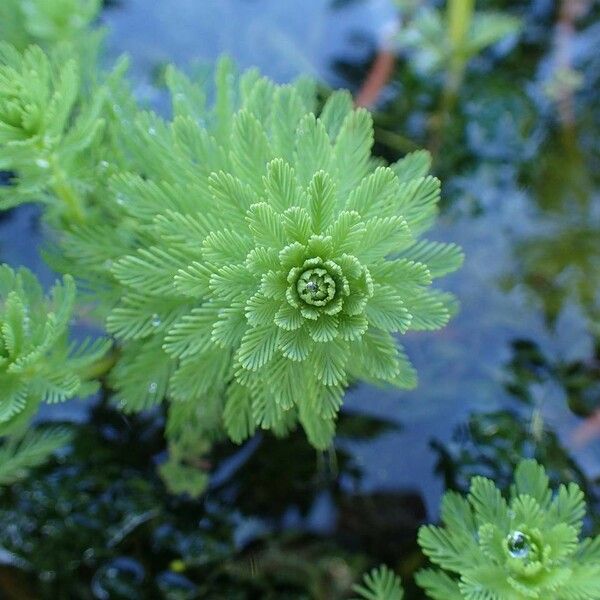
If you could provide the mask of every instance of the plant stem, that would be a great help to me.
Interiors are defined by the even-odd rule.
[[[462,84],[468,60],[466,45],[467,39],[472,22],[475,8],[475,0],[448,0],[446,15],[446,24],[448,32],[448,38],[450,49],[450,55],[443,89],[438,110],[431,118],[431,136],[429,146],[430,151],[434,155],[438,153],[442,145],[444,132],[449,117],[454,110]]]
[[[433,155],[437,155],[441,148],[443,142],[444,132],[456,104],[461,83],[462,83],[462,72],[459,78],[456,73],[449,72],[441,96],[439,106],[436,112],[432,115],[430,123],[430,129],[431,133],[428,148]]]
[[[375,128],[375,140],[386,145],[393,149],[406,153],[416,150],[419,146],[406,137],[394,132],[385,129]]]
[[[69,219],[78,223],[82,223],[85,219],[85,214],[80,196],[69,182],[56,157],[54,157],[52,162],[53,172],[53,180],[52,189],[58,198],[63,201],[66,206]]]
[[[356,106],[369,108],[376,104],[381,92],[389,81],[393,73],[396,59],[396,55],[392,50],[382,49],[378,53],[374,62],[363,84],[356,97]]]
[[[113,347],[105,356],[99,359],[94,363],[89,366],[80,373],[81,377],[86,380],[98,379],[101,378],[109,372],[116,363],[118,358],[119,352],[117,348]]]

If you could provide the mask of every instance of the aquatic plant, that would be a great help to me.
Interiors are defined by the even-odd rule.
[[[103,125],[99,115],[103,100],[100,89],[94,101],[79,103],[80,69],[76,54],[65,60],[61,53],[50,57],[40,47],[32,46],[21,52],[0,40],[0,170],[8,171],[13,174],[10,187],[0,187],[0,210],[26,202],[35,201],[45,202],[53,216],[59,216],[68,223],[82,220],[84,209],[78,190],[85,187],[89,176],[89,165],[84,161],[85,152],[94,142]]]
[[[400,48],[408,52],[410,59],[409,63],[420,75],[429,79],[440,78],[442,89],[439,108],[432,118],[430,124],[433,134],[430,146],[434,153],[439,149],[443,133],[449,114],[453,111],[462,86],[469,63],[486,49],[517,33],[522,25],[519,19],[499,11],[483,10],[476,10],[476,0],[447,0],[445,9],[418,4],[411,0],[396,0],[404,18],[404,25],[396,36],[396,41]]]
[[[0,447],[0,484],[12,483],[71,438],[63,428],[40,432],[29,425],[41,402],[56,402],[92,393],[103,374],[117,408],[137,412],[168,399],[165,433],[169,456],[157,469],[172,493],[197,497],[207,486],[211,443],[226,435],[239,444],[261,427],[282,436],[299,423],[316,449],[330,446],[345,389],[356,380],[407,388],[416,386],[416,374],[397,339],[405,332],[443,328],[457,307],[453,296],[431,288],[433,280],[459,267],[463,257],[459,247],[421,239],[436,219],[440,182],[429,176],[430,157],[418,151],[387,167],[372,156],[373,129],[369,112],[355,108],[348,92],[335,92],[320,110],[314,84],[304,79],[281,87],[251,70],[239,77],[227,59],[218,64],[214,91],[170,68],[166,75],[173,102],[173,118],[167,121],[137,107],[119,71],[105,79],[94,60],[99,35],[89,35],[100,3],[96,0],[6,0],[0,7],[0,36],[14,43],[0,45],[0,170],[9,171],[9,184],[0,188],[0,209],[35,200],[45,203],[52,266],[67,274],[46,298],[32,274],[0,266],[0,434],[7,436]],[[57,589],[77,569],[97,565],[96,582],[116,571],[119,559],[103,564],[103,553],[137,530],[136,548],[150,547],[161,556],[152,590],[165,589],[165,578],[195,566],[209,567],[201,585],[233,588],[256,579],[257,567],[286,587],[281,564],[304,586],[312,561],[282,550],[223,568],[223,559],[234,547],[207,534],[207,521],[187,508],[205,508],[184,498],[167,497],[174,510],[166,522],[157,507],[168,495],[154,480],[154,451],[164,451],[162,414],[156,414],[153,451],[137,456],[139,433],[125,419],[119,424],[130,433],[124,445],[116,427],[100,425],[97,446],[111,451],[99,454],[84,426],[67,466],[20,488],[22,538],[15,542],[11,527],[3,527],[3,542],[25,556],[37,544],[29,569],[56,577]],[[510,502],[504,501],[492,482],[476,476],[467,499],[449,492],[442,506],[443,527],[425,526],[418,537],[425,552],[442,570],[424,570],[416,578],[432,598],[588,600],[600,597],[600,545],[598,538],[581,540],[584,495],[575,484],[561,487],[553,499],[543,467],[527,460],[518,467]],[[455,95],[470,58],[509,31],[508,23],[479,21],[472,1],[449,1],[447,32],[431,26],[439,59],[445,60],[447,93]],[[108,342],[68,343],[68,327],[75,303],[75,278],[115,340],[114,354],[107,358]],[[401,579],[384,566],[368,574],[354,591],[366,600],[402,600]],[[248,483],[235,479],[236,506],[243,514],[244,485],[273,490],[256,482],[257,470],[247,461]],[[120,561],[125,577],[134,571],[137,587],[150,585],[139,562]],[[76,560],[67,561],[74,522],[93,524],[81,529]],[[170,525],[171,516],[184,522],[185,536]],[[292,469],[273,460],[270,472]],[[2,516],[12,527],[13,507]],[[97,489],[110,491],[90,500]]]
[[[54,268],[77,277],[100,317],[108,316],[107,327],[120,343],[116,363],[108,376],[120,407],[131,412],[170,398],[168,434],[187,448],[196,447],[179,424],[196,423],[196,439],[213,439],[225,433],[239,443],[260,427],[282,435],[300,421],[314,447],[324,448],[330,445],[345,388],[356,379],[407,388],[416,386],[416,374],[393,334],[443,327],[456,307],[452,295],[429,289],[432,280],[458,268],[463,256],[457,245],[428,242],[419,238],[436,220],[440,181],[427,175],[431,160],[426,152],[415,152],[387,168],[371,158],[373,131],[369,112],[354,109],[348,92],[335,92],[319,113],[314,84],[307,80],[279,87],[253,70],[238,77],[229,60],[221,61],[216,74],[214,106],[209,106],[205,89],[172,68],[166,72],[175,110],[171,123],[137,108],[117,75],[108,84],[82,88],[77,45],[49,56],[36,46],[21,52],[6,43],[0,47],[0,145],[4,152],[0,168],[12,172],[11,186],[0,188],[3,208],[38,199],[48,206],[45,217],[54,234],[49,255]],[[184,455],[177,463],[164,466],[172,477],[184,467]]]
[[[91,366],[107,352],[108,344],[106,340],[87,341],[77,344],[68,341],[68,327],[72,317],[75,298],[75,283],[69,275],[65,276],[62,283],[56,283],[52,289],[49,297],[44,297],[43,290],[33,275],[26,269],[13,270],[6,265],[0,265],[0,435],[16,432],[25,427],[42,402],[51,403],[61,402],[79,395],[84,396],[92,393],[99,387],[93,380],[94,370]]]
[[[458,91],[468,63],[485,49],[518,32],[521,24],[519,19],[497,11],[476,10],[476,0],[447,0],[445,10],[424,6],[418,6],[411,0],[398,0],[397,2],[407,20],[405,27],[398,33],[397,40],[401,47],[410,49],[413,67],[427,75],[444,73],[447,79],[445,85],[454,93]]]
[[[419,239],[435,220],[441,183],[427,174],[431,162],[427,152],[415,152],[387,168],[371,157],[372,123],[368,111],[354,109],[348,92],[335,92],[319,113],[314,84],[306,80],[279,87],[253,70],[238,77],[229,60],[222,60],[216,72],[214,107],[208,105],[205,89],[172,68],[166,78],[173,98],[174,119],[167,123],[152,113],[139,111],[117,71],[113,78],[93,77],[90,90],[81,84],[79,58],[72,45],[69,60],[59,60],[64,54],[48,55],[35,45],[21,53],[5,43],[1,46],[0,141],[4,154],[0,167],[12,173],[11,185],[0,188],[3,208],[39,199],[48,207],[44,217],[53,233],[49,256],[53,268],[76,276],[98,316],[104,318],[119,347],[107,377],[120,407],[127,411],[144,410],[168,397],[171,458],[161,469],[174,490],[185,484],[197,495],[206,476],[190,477],[207,443],[226,434],[239,443],[260,427],[282,436],[299,421],[315,448],[329,447],[345,388],[356,379],[407,388],[416,386],[416,374],[393,334],[443,327],[457,304],[452,295],[429,288],[432,280],[458,268],[463,258],[458,246]]]
[[[205,423],[214,415],[217,428],[222,414],[228,435],[238,443],[260,427],[283,434],[298,420],[315,447],[327,448],[335,431],[335,419],[348,383],[357,379],[409,388],[416,384],[415,372],[393,334],[441,328],[449,319],[455,305],[452,296],[429,288],[432,280],[459,267],[463,255],[457,246],[418,239],[434,223],[440,191],[440,181],[427,175],[429,157],[424,151],[412,154],[390,167],[380,166],[371,157],[373,134],[369,112],[354,108],[347,92],[334,92],[317,117],[314,90],[306,81],[280,87],[250,70],[235,82],[230,62],[222,60],[216,76],[216,101],[213,109],[203,108],[204,92],[172,69],[168,77],[174,101],[175,120],[167,124],[154,115],[143,114],[130,134],[146,172],[117,174],[112,181],[113,192],[128,219],[144,225],[144,245],[114,263],[111,271],[123,287],[121,301],[108,318],[108,330],[125,343],[123,362],[114,373],[120,399],[133,410],[168,396],[180,406],[204,405]],[[144,386],[136,374],[152,372],[153,379]]]
[[[0,5],[0,39],[11,43],[23,51],[30,43],[36,43],[48,48],[69,43],[77,44],[79,50],[83,50],[82,45],[93,46],[98,40],[89,27],[98,16],[102,4],[101,0],[4,0]]]
[[[524,460],[517,466],[509,501],[505,500],[492,481],[482,477],[473,477],[467,498],[451,491],[444,495],[441,509],[442,527],[427,525],[420,528],[418,540],[424,552],[442,570],[428,569],[420,571],[416,577],[418,583],[433,600],[485,599],[504,600],[524,600],[530,598],[549,600],[592,600],[600,598],[600,537],[580,539],[585,511],[584,495],[576,484],[561,485],[553,496],[544,468],[533,460]]]
[[[38,430],[30,430],[23,433],[7,437],[0,448],[0,486],[9,485],[27,476],[30,470],[46,462],[50,455],[70,442],[72,438],[71,432],[64,427],[55,426]]]
[[[364,575],[362,584],[353,586],[354,591],[359,594],[361,599],[368,600],[401,600],[405,597],[401,584],[400,578],[393,573],[387,566],[383,565],[377,568]]]

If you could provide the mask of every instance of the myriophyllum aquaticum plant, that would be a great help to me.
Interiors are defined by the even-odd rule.
[[[505,500],[492,481],[482,477],[473,477],[467,499],[455,492],[447,492],[443,497],[441,511],[442,527],[427,525],[420,528],[418,540],[423,552],[442,570],[426,569],[417,573],[416,580],[431,600],[598,600],[600,596],[600,537],[580,539],[586,510],[583,492],[576,484],[561,485],[555,495],[549,487],[549,480],[543,467],[533,460],[525,460],[518,465],[509,501]],[[365,575],[362,584],[353,588],[364,600],[401,600],[403,596],[400,579],[384,565]]]
[[[73,56],[63,62],[60,55],[50,57],[38,47],[32,46],[20,53],[13,46],[0,42],[0,169],[12,173],[12,186],[0,187],[0,208],[6,208],[32,200],[46,202],[52,216],[60,216],[65,226],[83,220],[84,210],[79,192],[89,185],[90,169],[84,158],[86,152],[93,144],[103,125],[99,115],[102,104],[102,93],[99,89],[95,99],[85,103],[78,102],[81,83],[79,62]]]
[[[417,377],[397,338],[410,330],[438,329],[447,323],[456,305],[452,295],[430,288],[433,280],[459,267],[463,255],[457,245],[429,242],[420,237],[436,220],[440,181],[428,175],[431,160],[426,152],[416,152],[388,167],[372,157],[373,129],[369,112],[354,108],[348,92],[334,92],[319,111],[314,83],[303,79],[289,85],[277,85],[252,70],[238,77],[228,59],[218,65],[213,94],[172,68],[166,74],[173,101],[173,116],[169,121],[138,109],[119,77],[94,76],[82,84],[82,64],[75,45],[49,55],[34,45],[22,52],[6,44],[0,45],[0,169],[11,172],[11,185],[0,188],[2,206],[9,207],[35,198],[46,203],[45,221],[52,232],[50,255],[55,269],[74,275],[95,305],[93,315],[108,318],[107,325],[117,342],[108,379],[120,407],[134,412],[170,399],[167,435],[197,449],[224,433],[239,443],[260,427],[282,435],[300,422],[315,448],[329,447],[344,393],[353,380],[412,389]],[[174,482],[180,470],[166,469]],[[172,452],[183,465],[182,452]]]
[[[49,50],[60,46],[71,45],[78,55],[91,55],[97,48],[101,35],[90,27],[97,17],[102,4],[101,0],[3,0],[0,4],[0,40],[8,42],[23,51],[28,45],[35,43]]]
[[[443,498],[441,513],[443,526],[423,526],[419,533],[419,543],[429,559],[443,570],[426,569],[417,574],[417,582],[433,600],[598,600],[600,596],[600,537],[580,539],[585,511],[584,494],[576,484],[561,485],[553,496],[544,468],[533,460],[525,460],[517,467],[509,501],[505,500],[492,481],[482,477],[473,478],[467,499],[454,492],[447,492]]]
[[[53,287],[49,297],[45,297],[42,289],[34,276],[25,269],[15,271],[3,264],[0,268],[0,435],[16,432],[25,427],[42,402],[56,403],[81,395],[89,395],[97,389],[97,384],[91,380],[93,373],[93,364],[107,352],[108,342],[101,340],[78,344],[68,341],[68,328],[72,316],[75,297],[75,285],[73,279],[67,276]]]
[[[373,569],[368,573],[364,575],[362,583],[353,587],[354,591],[359,594],[360,600],[403,600],[404,596],[400,578],[386,566],[384,565]]]
[[[336,417],[349,382],[361,380],[404,388],[415,387],[416,375],[396,337],[411,330],[435,330],[447,324],[455,304],[452,296],[430,288],[432,280],[459,267],[463,255],[456,245],[424,241],[421,236],[436,220],[440,181],[428,175],[429,156],[419,151],[386,168],[372,157],[373,127],[368,111],[354,109],[348,92],[334,92],[319,113],[314,88],[305,81],[279,87],[253,70],[235,80],[229,61],[222,61],[217,72],[215,105],[207,108],[203,91],[175,70],[167,76],[173,96],[175,119],[167,124],[154,115],[143,114],[126,138],[144,173],[124,173],[113,177],[114,197],[123,209],[123,218],[140,224],[140,248],[112,264],[112,272],[122,287],[121,301],[108,318],[108,327],[124,345],[124,363],[114,371],[122,402],[134,408],[169,397],[179,406],[195,407],[205,415],[204,427],[224,427],[232,440],[242,441],[258,427],[283,434],[298,421],[316,448],[327,448],[334,434]],[[140,375],[154,377],[140,386]]]
[[[316,448],[330,446],[344,392],[353,380],[412,389],[417,377],[397,338],[408,331],[439,329],[447,323],[456,305],[453,296],[431,288],[431,281],[459,267],[463,254],[456,245],[430,242],[420,236],[434,224],[440,193],[440,181],[428,175],[431,160],[426,152],[416,152],[388,167],[372,157],[373,129],[369,112],[354,108],[348,92],[334,92],[319,111],[314,83],[303,79],[289,85],[277,85],[252,70],[238,77],[228,59],[219,62],[213,94],[172,68],[166,74],[173,101],[173,118],[167,122],[151,112],[140,112],[117,73],[97,85],[82,84],[79,56],[64,61],[33,46],[22,52],[6,44],[0,45],[0,168],[11,172],[11,185],[0,188],[2,206],[9,207],[35,198],[46,203],[45,221],[53,233],[50,257],[54,268],[75,275],[94,305],[95,316],[105,317],[119,347],[104,364],[112,367],[107,380],[116,391],[115,400],[124,410],[140,410],[170,399],[167,433],[179,466],[186,467],[185,454],[224,434],[239,443],[262,427],[282,436],[299,422]],[[181,469],[171,465],[165,471],[179,489]]]

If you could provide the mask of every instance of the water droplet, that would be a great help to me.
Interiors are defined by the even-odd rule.
[[[50,164],[48,160],[39,158],[35,161],[37,166],[42,169],[48,169],[50,166]]]
[[[154,127],[150,127],[149,129],[148,127],[148,134],[152,136],[155,136],[156,134],[157,133],[155,128]]]
[[[148,391],[152,394],[154,394],[158,391],[157,390],[158,387],[156,382],[151,382],[148,387]]]
[[[99,165],[102,170],[106,170],[108,169],[110,165],[108,161],[104,160],[103,160],[101,161],[100,161]]]
[[[513,531],[507,538],[507,546],[510,555],[515,558],[524,558],[528,556],[530,549],[529,537],[521,531]]]
[[[117,194],[116,199],[117,204],[121,205],[121,206],[125,205],[126,201],[125,197],[121,194]]]
[[[159,315],[155,313],[152,317],[152,321],[151,322],[153,327],[157,327],[161,325],[161,319]]]

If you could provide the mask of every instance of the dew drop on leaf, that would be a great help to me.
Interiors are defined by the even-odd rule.
[[[515,558],[524,558],[528,556],[530,548],[529,539],[527,535],[520,531],[513,531],[507,538],[507,546],[510,555]]]
[[[161,319],[159,315],[155,313],[152,317],[152,321],[151,322],[153,327],[157,327],[160,326],[161,322]]]
[[[50,162],[44,159],[38,159],[35,161],[37,166],[42,169],[48,169],[50,166]]]
[[[154,394],[157,392],[157,387],[158,387],[156,382],[151,382],[148,387],[148,389],[149,393]]]

